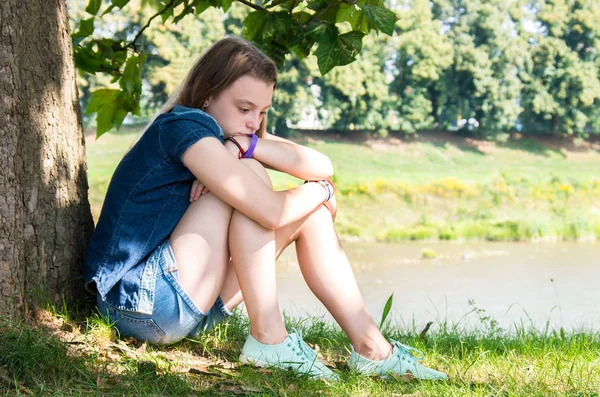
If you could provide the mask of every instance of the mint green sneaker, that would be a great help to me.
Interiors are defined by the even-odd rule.
[[[253,364],[260,367],[275,367],[285,369],[291,368],[295,373],[303,375],[307,375],[311,378],[319,378],[327,380],[338,380],[338,376],[318,360],[316,352],[304,342],[300,333],[291,333],[285,338],[283,342],[275,345],[269,345],[261,343],[249,335],[242,349],[242,352],[239,358],[240,362]]]
[[[363,357],[352,349],[349,365],[350,369],[365,375],[378,375],[385,378],[392,374],[401,376],[406,375],[411,375],[420,380],[448,380],[448,376],[445,373],[423,366],[420,362],[424,357],[423,353],[417,349],[403,344],[397,341],[392,340],[393,351],[389,358],[379,361],[372,361]]]

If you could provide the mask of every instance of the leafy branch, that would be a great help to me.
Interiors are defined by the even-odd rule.
[[[324,75],[334,67],[346,65],[354,61],[362,49],[362,38],[371,31],[392,34],[397,19],[395,14],[385,7],[382,0],[270,0],[265,7],[257,5],[248,0],[235,0],[254,10],[244,18],[244,37],[254,43],[281,66],[287,55],[294,51],[300,58],[312,55],[316,56],[320,72]],[[97,137],[114,127],[119,128],[127,114],[140,114],[139,103],[142,86],[142,71],[146,56],[138,41],[156,18],[161,16],[164,24],[172,17],[171,23],[176,24],[184,17],[191,14],[199,15],[210,7],[228,10],[234,0],[169,0],[154,1],[161,6],[139,30],[131,41],[93,37],[96,19],[102,5],[102,0],[90,0],[85,10],[93,17],[79,21],[78,30],[72,35],[76,68],[83,72],[94,74],[100,72],[113,76],[113,82],[118,82],[120,89],[100,89],[92,92],[87,113],[97,112]],[[110,0],[111,4],[101,15],[107,14],[116,8],[123,9],[131,0]],[[341,34],[335,24],[349,21],[352,31]],[[176,7],[184,7],[178,14],[174,15]],[[304,2],[305,7],[296,8]]]

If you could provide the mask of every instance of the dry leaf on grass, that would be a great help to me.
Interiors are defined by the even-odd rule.
[[[225,361],[223,360],[218,360],[214,365],[224,369],[237,369],[239,365],[237,363]]]
[[[140,354],[145,353],[147,348],[147,342],[143,342],[137,349],[136,351]]]
[[[294,393],[298,391],[298,386],[299,385],[291,383],[293,384],[289,384],[286,389],[290,393]]]
[[[128,346],[124,341],[120,340],[119,339],[118,343],[111,343],[111,347],[115,348],[119,350],[124,353],[128,358],[135,359],[139,359],[144,351],[135,350]]]

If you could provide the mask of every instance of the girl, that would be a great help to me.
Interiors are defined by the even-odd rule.
[[[284,326],[277,301],[275,260],[289,244],[295,243],[300,267],[307,284],[349,337],[353,348],[349,364],[351,369],[367,374],[410,373],[420,379],[447,379],[445,374],[422,366],[413,353],[414,349],[395,341],[390,344],[381,334],[366,309],[347,259],[333,227],[336,211],[332,164],[326,156],[316,151],[266,133],[266,116],[276,83],[276,68],[273,62],[252,45],[237,38],[225,38],[214,45],[194,65],[178,91],[121,161],[111,180],[100,217],[89,247],[84,276],[86,285],[96,293],[99,310],[108,315],[122,334],[155,343],[170,343],[212,328],[244,300],[250,321],[250,331],[239,360],[261,366],[290,367],[298,373],[326,379],[337,379],[336,375],[319,361],[316,354],[297,333],[288,333]],[[310,182],[290,190],[274,192],[265,166]]]

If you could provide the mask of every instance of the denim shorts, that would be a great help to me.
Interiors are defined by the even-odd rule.
[[[154,304],[153,311],[150,315],[116,308],[101,298],[100,294],[97,294],[97,306],[101,313],[107,316],[115,325],[121,336],[132,336],[136,339],[158,344],[167,344],[176,342],[188,336],[196,336],[200,333],[211,329],[222,320],[231,315],[224,306],[223,302],[219,296],[212,308],[206,313],[201,312],[195,305],[179,283],[178,268],[168,239],[153,251],[144,266],[153,266],[156,274],[156,283],[154,291]]]

